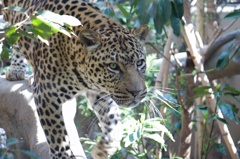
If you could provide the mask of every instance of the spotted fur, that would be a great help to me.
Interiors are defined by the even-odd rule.
[[[82,1],[70,0],[17,0],[3,0],[4,6],[20,6],[28,10],[28,14],[36,10],[48,10],[60,14],[65,14],[73,16],[80,20],[83,26],[74,27],[73,30],[77,36],[70,38],[60,33],[54,34],[49,40],[49,46],[39,41],[34,41],[25,37],[21,37],[18,44],[21,53],[28,61],[32,65],[34,72],[33,92],[41,124],[43,128],[50,147],[52,159],[68,159],[77,158],[72,151],[70,147],[70,143],[62,114],[62,104],[80,94],[86,94],[99,120],[103,133],[101,140],[95,147],[92,153],[93,159],[107,159],[117,150],[122,136],[122,126],[120,120],[119,106],[130,107],[137,105],[146,95],[146,87],[144,83],[145,63],[145,55],[142,42],[147,34],[148,30],[147,26],[142,26],[133,30],[126,29],[117,22],[101,13],[98,9],[89,4]],[[12,24],[22,21],[25,17],[23,14],[12,11],[5,11],[4,18]],[[11,79],[11,75],[9,75],[11,81],[17,79]]]
[[[19,55],[18,51],[19,53],[18,47],[17,49],[16,47],[12,49],[12,57],[14,58],[12,58],[10,67],[6,73],[6,79],[9,80],[13,81],[16,80],[23,80],[25,77],[25,75],[27,67],[27,62],[25,58],[21,55]]]

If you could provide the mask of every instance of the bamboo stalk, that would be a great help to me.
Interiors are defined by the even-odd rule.
[[[199,118],[197,122],[196,123],[197,131],[195,131],[195,139],[194,146],[195,144],[194,155],[194,159],[199,159],[201,158],[201,154],[202,142],[201,143],[203,136],[203,118]],[[198,105],[202,104],[201,103],[201,99],[199,98],[198,98],[195,100],[195,104]],[[196,116],[202,116],[201,112],[199,111],[201,110],[196,110]]]
[[[171,65],[170,59],[171,55],[170,54],[170,48],[173,41],[173,33],[172,28],[169,28],[169,34],[168,39],[164,48],[164,52],[163,57],[165,57],[161,59],[163,59],[160,67],[159,70],[155,84],[154,88],[158,90],[162,88],[162,92],[165,93],[164,89],[168,87],[168,78],[170,63]],[[160,111],[163,119],[165,117],[166,107],[161,106]],[[162,158],[162,152],[157,147],[156,151],[156,155],[159,159]],[[153,99],[153,103],[155,103],[158,101],[154,100]],[[162,136],[163,135],[160,131],[160,135]]]
[[[159,69],[159,74],[158,72],[157,79],[155,85],[155,89],[160,89],[162,86],[162,92],[165,93],[166,93],[165,90],[168,86],[168,81],[169,73],[170,63],[167,61],[169,61],[171,57],[170,50],[171,45],[173,42],[173,32],[172,28],[169,28],[169,33],[168,38],[166,44],[164,48],[164,54],[165,58],[163,58],[161,65]],[[160,109],[163,119],[166,112],[166,107],[161,107]]]
[[[199,53],[196,47],[196,43],[194,39],[195,39],[194,33],[189,27],[189,25],[186,25],[182,27],[183,33],[182,31],[184,39],[188,47],[193,58],[193,62],[194,62],[196,69],[201,80],[202,85],[205,86],[210,86],[210,83],[208,78],[204,70],[204,66],[202,61],[202,57]],[[220,130],[222,136],[224,140],[227,147],[227,149],[232,159],[239,159],[236,147],[235,146],[233,140],[226,124],[223,123],[218,120],[216,120],[216,122]],[[215,111],[216,104],[216,100],[212,89],[209,89],[209,95],[207,95],[207,99],[212,110],[213,111]],[[223,118],[224,118],[222,114],[220,109],[217,108],[217,109],[216,113],[218,117]]]

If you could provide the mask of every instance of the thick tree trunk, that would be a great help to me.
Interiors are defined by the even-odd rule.
[[[182,125],[180,135],[180,146],[178,150],[178,154],[180,157],[187,158],[187,159],[190,158],[191,153],[191,149],[192,129],[192,123],[190,113],[193,108],[193,102],[187,102],[189,98],[191,98],[193,95],[193,89],[194,85],[193,76],[189,76],[191,77],[187,77],[186,84],[186,91],[184,97],[184,105],[182,105]],[[191,23],[191,19],[190,6],[189,2],[186,0],[184,2],[184,16],[187,23]],[[193,70],[194,69],[190,56],[187,56],[190,58],[188,61],[187,59],[186,68],[187,73],[191,73]]]
[[[184,158],[189,159],[191,154],[191,150],[192,132],[192,117],[191,113],[193,109],[194,105],[194,101],[189,99],[193,98],[194,92],[193,90],[195,86],[194,80],[194,76],[188,76],[186,79],[186,89],[184,102],[184,106],[182,106],[182,123],[180,135],[180,146],[178,154],[179,156]],[[186,69],[186,73],[191,73],[194,69],[194,65],[191,58],[190,59],[190,55],[189,55],[187,60]]]

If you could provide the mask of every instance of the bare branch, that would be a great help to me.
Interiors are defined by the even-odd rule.
[[[234,39],[238,36],[240,35],[240,31],[238,30],[234,31],[233,31],[227,34],[221,36],[213,41],[214,42],[210,45],[209,46],[205,54],[205,63],[208,62],[208,61],[216,50],[218,49],[223,45],[229,42]]]
[[[174,63],[171,62],[170,59],[169,59],[155,47],[152,43],[148,42],[145,43],[145,44],[150,46],[159,54],[165,59],[174,67],[175,67]]]

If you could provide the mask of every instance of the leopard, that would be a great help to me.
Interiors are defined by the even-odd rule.
[[[19,80],[24,79],[23,73],[25,73],[25,64],[19,64],[24,62],[22,58],[26,59],[33,69],[33,78],[32,89],[37,110],[40,122],[43,129],[50,148],[49,152],[52,159],[66,159],[87,158],[85,154],[77,155],[75,151],[71,148],[71,141],[64,120],[62,107],[65,103],[79,95],[86,96],[92,109],[99,121],[103,135],[94,147],[91,153],[92,158],[97,159],[106,159],[111,157],[119,148],[121,139],[123,135],[123,127],[121,121],[120,107],[131,108],[136,106],[143,100],[147,93],[147,88],[144,80],[144,76],[146,68],[146,52],[144,48],[144,42],[149,30],[147,24],[138,27],[134,29],[127,29],[114,19],[107,16],[99,9],[92,4],[79,0],[3,0],[3,7],[12,6],[18,6],[27,10],[29,15],[33,14],[36,10],[45,10],[53,12],[60,15],[67,15],[75,17],[80,21],[82,25],[71,27],[75,35],[70,37],[60,33],[56,33],[47,39],[48,45],[39,40],[35,40],[22,35],[19,39],[16,45],[17,49],[14,53],[12,59],[15,63],[11,69],[6,75],[8,80]],[[26,17],[25,13],[4,9],[3,11],[4,19],[11,25],[23,21]],[[84,151],[79,149],[78,151]]]

